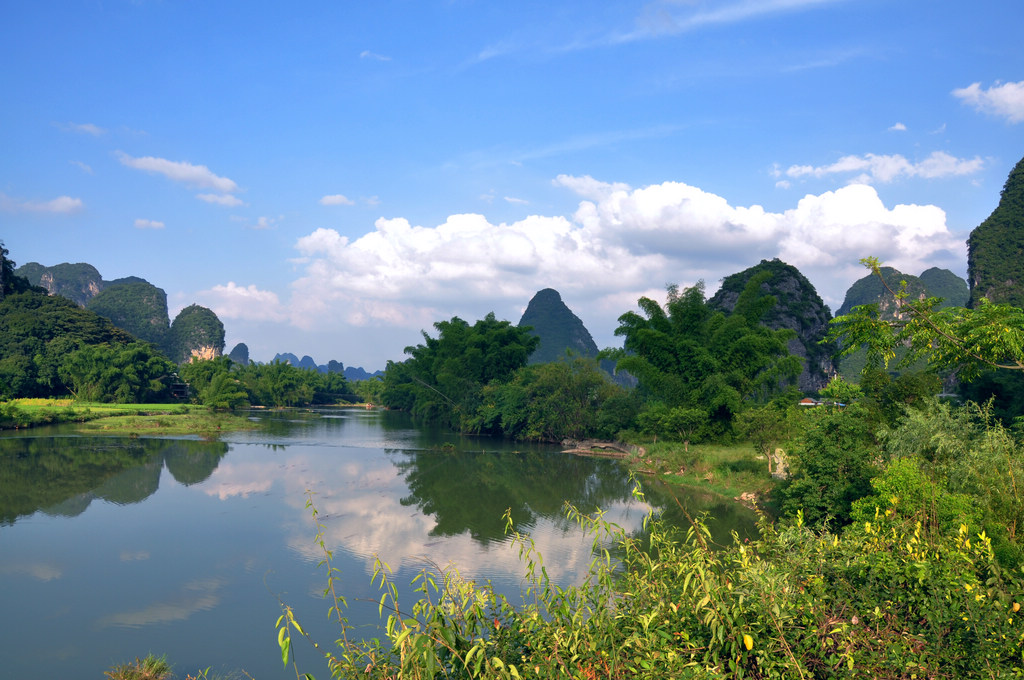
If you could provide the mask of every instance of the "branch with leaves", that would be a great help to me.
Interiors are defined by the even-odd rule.
[[[939,309],[942,298],[911,299],[907,293],[905,280],[894,290],[881,274],[881,264],[877,258],[869,257],[860,261],[879,278],[896,303],[896,312],[893,319],[880,318],[878,304],[856,306],[850,314],[834,318],[826,341],[837,341],[842,348],[840,355],[850,354],[866,346],[870,362],[887,366],[895,356],[897,347],[906,347],[910,350],[899,365],[906,366],[924,356],[931,367],[938,369],[955,369],[962,378],[969,379],[988,369],[1024,370],[1024,310],[1010,305],[993,303],[984,297],[977,308],[950,307]]]

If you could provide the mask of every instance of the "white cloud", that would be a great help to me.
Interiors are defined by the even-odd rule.
[[[341,194],[336,194],[334,195],[324,195],[319,201],[320,204],[326,206],[334,206],[341,205],[350,206],[356,204],[352,200]]]
[[[907,129],[906,125],[901,122],[898,122],[888,128],[888,131],[906,131]]]
[[[594,200],[600,200],[616,192],[630,192],[630,186],[624,183],[610,183],[599,181],[588,175],[580,177],[560,174],[552,181],[553,185],[567,188],[582,197]]]
[[[202,194],[197,194],[196,198],[209,203],[216,204],[229,207],[233,207],[243,205],[243,201],[231,194],[218,194],[204,193]]]
[[[69,123],[55,123],[56,126],[63,131],[72,132],[94,136],[101,136],[105,134],[106,130],[91,123],[80,124],[68,122]]]
[[[784,173],[791,178],[814,177],[819,178],[831,175],[846,174],[855,175],[853,181],[863,183],[875,181],[886,183],[891,182],[901,177],[937,178],[972,174],[981,170],[984,162],[979,156],[972,159],[960,159],[941,151],[935,151],[921,162],[913,163],[900,154],[886,155],[866,154],[862,156],[844,156],[834,163],[822,166],[800,165],[790,166]]]
[[[1024,121],[1024,81],[992,85],[989,89],[982,89],[980,83],[976,82],[967,87],[953,90],[951,94],[969,104],[979,111],[1001,117],[1012,123],[1018,123]]]
[[[46,202],[13,199],[0,191],[0,209],[9,212],[34,212],[64,214],[69,214],[78,212],[84,208],[84,204],[81,199],[65,196],[61,196]]]
[[[134,223],[135,228],[142,229],[162,229],[166,226],[163,222],[140,218],[135,220]]]
[[[385,61],[383,62],[391,61],[391,57],[378,54],[368,50],[365,50],[360,53],[360,59],[369,59],[379,61]]]
[[[350,238],[332,229],[318,229],[295,242],[305,271],[294,284],[289,308],[293,325],[325,331],[325,326],[391,329],[387,341],[400,347],[418,341],[417,330],[456,314],[470,321],[492,311],[515,322],[530,297],[544,286],[558,289],[602,345],[613,344],[617,316],[631,309],[641,294],[661,298],[665,282],[692,285],[699,277],[707,280],[711,293],[717,280],[774,256],[799,268],[834,309],[851,283],[865,274],[857,260],[871,254],[902,270],[917,273],[930,266],[949,266],[965,257],[963,240],[950,234],[944,211],[934,206],[884,205],[873,187],[860,184],[802,198],[792,209],[772,213],[759,206],[733,206],[724,198],[683,183],[670,182],[634,189],[585,177],[560,176],[555,183],[599,198],[582,201],[572,218],[534,215],[509,224],[493,224],[480,214],[453,215],[435,227],[416,226],[401,218],[376,220],[374,231]],[[941,172],[938,167],[918,172]]]
[[[80,161],[73,160],[68,162],[79,168],[84,172],[88,174],[94,174],[92,167]]]
[[[162,175],[173,181],[196,187],[212,189],[222,193],[232,193],[237,191],[239,187],[233,180],[217,175],[203,165],[196,165],[182,161],[171,161],[166,159],[149,156],[145,157],[133,157],[119,150],[116,154],[122,164],[132,168]]]
[[[287,319],[287,315],[276,293],[259,289],[255,285],[241,286],[230,280],[226,285],[218,285],[197,294],[203,304],[211,309],[221,318],[279,322]]]
[[[507,203],[522,205],[528,205],[529,201],[525,199],[514,197],[509,196],[505,196],[504,199]]]

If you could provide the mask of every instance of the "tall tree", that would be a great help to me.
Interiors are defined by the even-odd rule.
[[[424,343],[404,349],[411,356],[404,362],[389,362],[385,375],[382,399],[385,405],[410,410],[414,415],[460,429],[468,427],[480,403],[480,394],[483,386],[496,382],[506,382],[517,369],[525,365],[540,340],[507,321],[499,321],[490,313],[472,326],[458,317],[433,324],[439,335],[435,339],[423,331]]]
[[[789,355],[788,342],[795,332],[788,329],[773,330],[761,325],[761,319],[775,303],[775,297],[763,295],[760,289],[771,273],[763,272],[751,278],[737,299],[731,314],[712,310],[705,301],[703,282],[681,291],[675,286],[668,287],[668,298],[664,307],[649,298],[641,298],[637,303],[645,315],[629,312],[621,316],[616,334],[625,337],[623,349],[609,353],[617,362],[617,369],[628,371],[639,379],[641,387],[650,399],[670,407],[683,406],[706,409],[719,428],[726,427],[746,403],[763,403],[798,376],[802,367],[800,358]]]

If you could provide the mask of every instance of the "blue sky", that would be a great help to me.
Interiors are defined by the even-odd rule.
[[[666,282],[687,286],[703,278],[712,293],[722,278],[773,256],[799,267],[834,311],[851,283],[865,274],[857,259],[872,254],[912,275],[935,265],[966,275],[965,238],[996,206],[1005,176],[1024,153],[1024,4],[1015,1],[747,0],[671,0],[644,2],[298,2],[97,1],[9,3],[0,22],[0,237],[17,263],[90,262],[107,280],[136,274],[167,290],[172,315],[192,302],[214,308],[226,326],[228,348],[243,341],[258,361],[286,351],[375,370],[421,339],[419,331],[455,314],[471,322],[490,311],[515,323],[538,289],[555,287],[603,347],[615,345],[616,319],[644,295],[662,299]]]

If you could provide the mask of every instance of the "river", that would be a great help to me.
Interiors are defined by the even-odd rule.
[[[338,587],[350,602],[349,618],[370,636],[376,631],[378,591],[369,583],[376,555],[391,566],[398,584],[407,584],[425,564],[455,565],[466,578],[491,579],[499,590],[517,598],[523,575],[516,550],[505,537],[502,515],[510,507],[516,526],[534,540],[552,579],[564,585],[580,581],[590,563],[592,540],[563,515],[567,501],[586,513],[598,510],[628,531],[638,531],[651,507],[671,513],[710,511],[717,540],[727,541],[731,529],[752,536],[754,516],[729,500],[665,489],[654,480],[643,482],[647,503],[635,500],[629,475],[617,461],[564,455],[555,447],[460,435],[417,426],[404,414],[354,408],[253,412],[264,428],[224,434],[216,440],[79,436],[66,426],[0,433],[0,670],[2,677],[101,680],[110,666],[152,653],[168,656],[179,679],[209,667],[211,677],[267,679],[296,677],[282,666],[274,624],[285,601],[313,636],[328,646],[339,632],[327,623],[326,578],[309,503],[318,511],[326,542],[342,575]],[[300,669],[326,679],[326,666],[310,646],[294,642]]]

